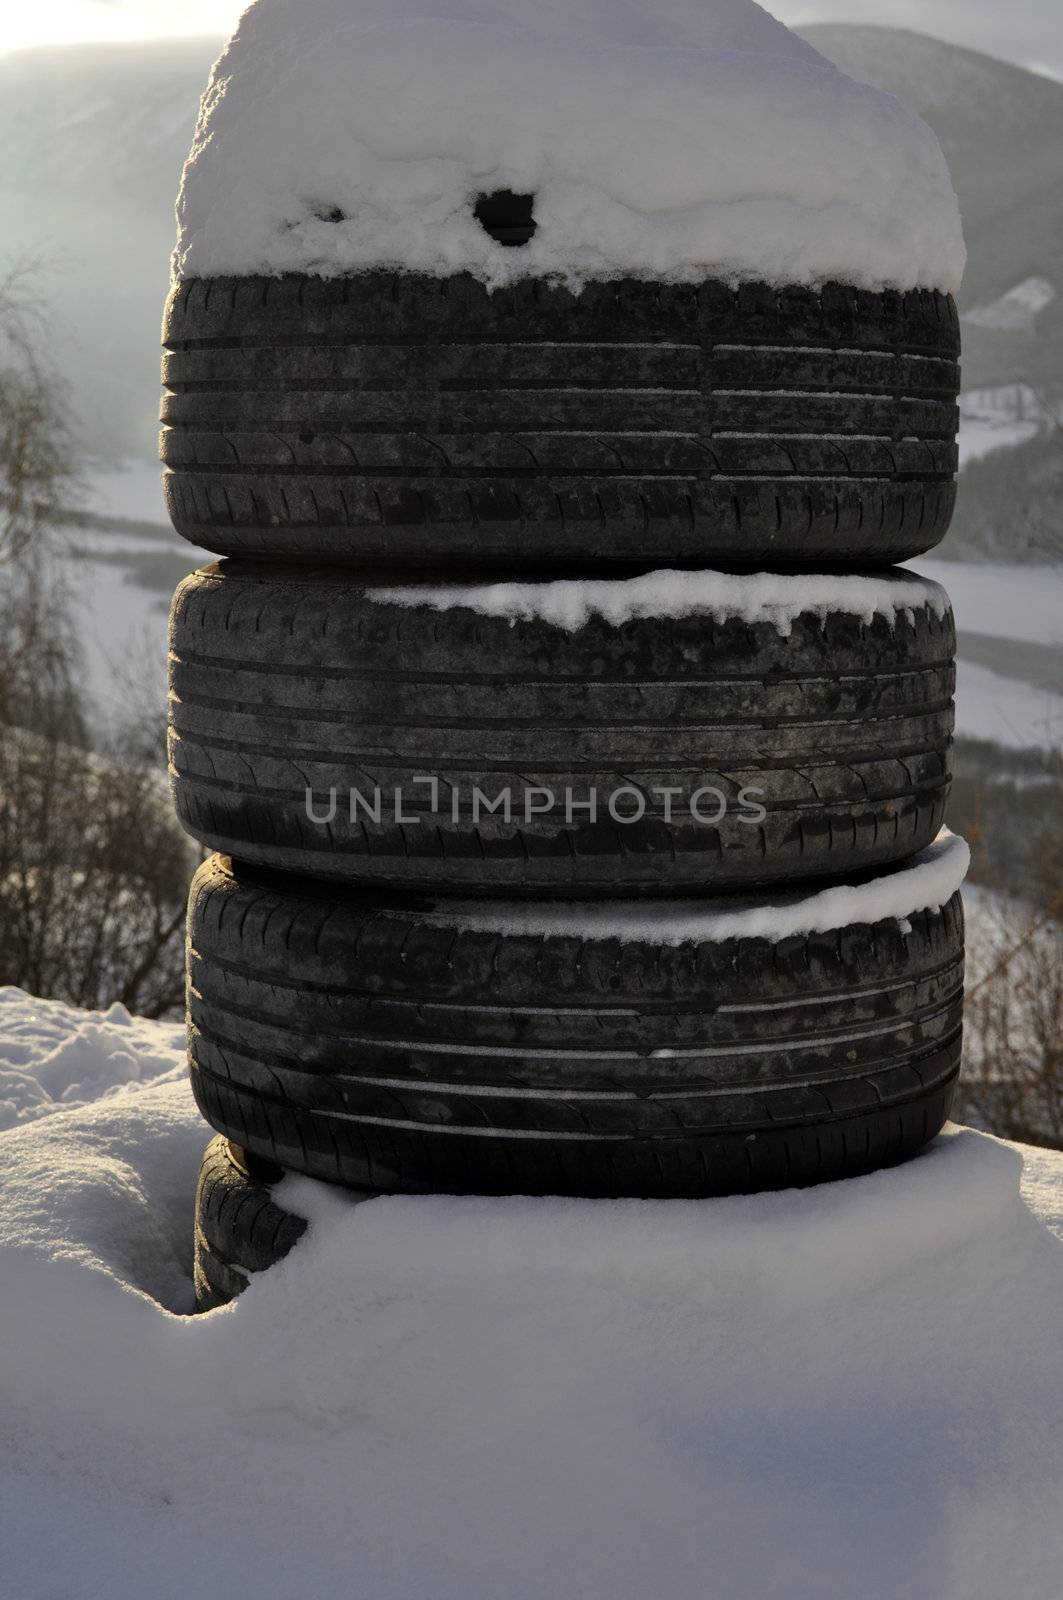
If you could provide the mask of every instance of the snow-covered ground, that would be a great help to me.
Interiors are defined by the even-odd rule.
[[[132,1017],[119,1002],[103,1013],[80,1010],[55,1001],[33,999],[16,989],[0,986],[0,1131],[29,1122],[57,1111],[81,1107],[135,1085],[168,1081],[183,1074],[185,1033],[183,1024],[163,1024]]]
[[[950,596],[959,633],[956,701],[958,734],[973,738],[993,740],[1007,748],[1063,748],[1063,567],[1001,564],[977,564],[920,558],[910,566],[941,585]],[[1039,646],[1036,652],[1023,652],[1015,646]]]
[[[92,466],[88,475],[87,509],[105,516],[163,524],[168,523],[162,488],[162,470],[158,462],[132,458],[120,464],[97,463]]]
[[[979,390],[966,391],[960,394],[959,469],[997,450],[1016,446],[1028,442],[1046,428],[1059,426],[1060,418],[1028,385],[1019,383]]]
[[[5,1179],[0,1204],[4,1592],[21,1600],[176,1600],[217,1592],[284,1600],[336,1593],[374,1600],[638,1600],[706,1595],[723,1600],[1057,1600],[1063,1555],[1063,1229],[1063,1160],[955,1129],[901,1170],[808,1191],[698,1203],[389,1198],[353,1208],[341,1192],[289,1178],[281,1197],[311,1219],[309,1235],[233,1307],[191,1319],[191,1215],[197,1161],[208,1139],[183,1078],[176,1029],[70,1012],[5,991],[0,998],[0,1047],[24,1075],[54,1059],[64,1039],[90,1063],[52,1072],[53,1085],[90,1084],[90,1093],[0,1134]],[[99,1098],[108,1059],[118,1063],[113,1090]]]
[[[1063,648],[1063,566],[992,563],[980,564],[940,560],[927,556],[909,563],[910,567],[941,585],[950,597],[959,631]]]
[[[1009,750],[1043,749],[1053,751],[1063,748],[1063,695],[1004,675],[962,658],[962,651],[957,664],[956,700],[956,730],[958,735],[972,739],[989,740]],[[1059,680],[1063,685],[1063,663],[1061,659]]]
[[[137,564],[142,559],[154,560],[165,546],[154,540],[91,530],[75,533],[77,558],[67,563],[70,593],[78,623],[78,633],[86,674],[81,688],[96,721],[110,726],[143,709],[147,700],[157,715],[165,704],[166,634],[169,594],[138,579]],[[180,559],[175,535],[172,551]],[[197,563],[190,551],[189,570]],[[180,569],[175,566],[174,577],[176,583]]]
[[[166,622],[172,590],[188,572],[215,559],[209,552],[190,546],[170,528],[163,499],[159,464],[132,459],[121,466],[96,465],[88,472],[85,509],[99,519],[98,526],[71,528],[68,541],[71,553],[65,564],[69,592],[74,607],[85,670],[83,692],[97,729],[112,728],[127,720],[161,714],[165,705],[166,671]]]

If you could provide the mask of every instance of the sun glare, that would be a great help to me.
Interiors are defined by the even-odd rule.
[[[236,0],[181,0],[179,6],[162,0],[129,0],[108,4],[101,0],[48,0],[43,6],[5,7],[0,18],[0,54],[34,45],[52,45],[83,42],[108,42],[165,36],[228,33],[246,4]]]

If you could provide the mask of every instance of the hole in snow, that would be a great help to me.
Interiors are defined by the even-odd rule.
[[[517,194],[507,189],[480,195],[475,202],[474,215],[486,232],[499,243],[508,247],[522,246],[531,240],[537,227],[532,215],[535,196],[530,194]]]

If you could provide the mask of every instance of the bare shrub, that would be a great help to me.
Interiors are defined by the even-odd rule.
[[[971,892],[968,916],[968,986],[965,1013],[964,1069],[956,1116],[1001,1136],[1036,1145],[1063,1148],[1063,889],[1059,888],[1063,838],[1063,832],[1044,851],[1041,893],[1031,902],[984,890]]]
[[[81,1006],[105,1008],[117,1000],[146,1016],[176,1012],[182,1001],[184,904],[194,853],[173,818],[164,778],[156,765],[159,740],[154,729],[105,754],[92,751],[77,686],[82,672],[54,536],[70,504],[73,452],[60,385],[37,353],[34,336],[41,326],[23,273],[0,278],[0,982]]]
[[[157,772],[138,766],[120,766],[57,739],[11,728],[0,730],[3,782],[0,788],[0,981],[79,1006],[104,1009],[116,1000],[144,1016],[157,1017],[177,1011],[182,1003],[184,906],[193,852],[173,819],[163,781]]]
[[[43,353],[48,318],[34,287],[41,277],[40,263],[26,263],[9,269],[0,278],[0,545],[0,562],[6,562],[38,547],[51,531],[59,527],[75,493],[76,477],[64,388]]]

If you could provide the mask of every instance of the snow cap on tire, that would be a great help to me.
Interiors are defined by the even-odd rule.
[[[805,285],[837,280],[866,289],[957,289],[965,260],[959,212],[943,156],[932,130],[891,96],[853,81],[750,0],[665,0],[665,4],[617,4],[612,0],[481,0],[459,6],[430,0],[257,0],[242,17],[207,86],[181,189],[175,277],[306,272],[328,277],[382,266],[447,277],[464,270],[495,287],[529,275],[562,277],[570,283],[624,275],[676,282],[716,277]],[[531,226],[503,238],[489,224],[494,202],[507,193],[531,211]]]

